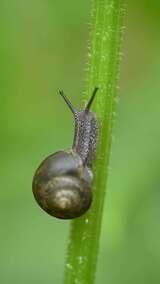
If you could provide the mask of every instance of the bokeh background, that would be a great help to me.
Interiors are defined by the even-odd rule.
[[[63,88],[75,106],[80,106],[82,94],[85,88],[85,64],[87,57],[87,50],[90,15],[90,0],[73,1],[29,0],[25,1],[17,0],[0,0],[0,119],[1,125],[0,142],[0,284],[28,284],[37,283],[41,284],[62,283],[64,265],[69,229],[69,221],[62,221],[54,219],[40,210],[33,199],[31,188],[32,177],[36,168],[44,157],[57,150],[69,148],[72,144],[73,134],[73,117],[62,100],[58,95],[58,90]],[[160,6],[160,2],[156,0],[148,1],[132,1],[128,3],[126,22],[126,29],[123,47],[119,96],[120,100],[117,106],[117,116],[115,122],[109,181],[105,203],[96,283],[125,284],[143,284],[160,283],[160,147]]]

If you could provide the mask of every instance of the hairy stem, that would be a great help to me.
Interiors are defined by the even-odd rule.
[[[99,141],[97,149],[96,160],[93,169],[94,174],[93,195],[93,202],[89,211],[83,216],[73,221],[72,220],[68,251],[65,269],[65,284],[93,284],[94,282],[99,243],[101,223],[105,194],[106,185],[108,173],[108,168],[112,136],[112,129],[114,114],[114,107],[116,99],[117,78],[119,73],[120,47],[122,36],[124,11],[125,9],[124,0],[93,0],[92,7],[91,41],[89,49],[89,60],[87,74],[87,90],[85,96],[85,100],[87,101],[95,87],[99,87],[93,106],[93,110],[96,112],[99,123]]]

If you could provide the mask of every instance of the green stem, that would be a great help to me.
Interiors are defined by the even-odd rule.
[[[65,270],[65,284],[93,284],[95,275],[97,258],[99,243],[101,223],[105,193],[108,172],[108,168],[112,136],[112,129],[114,113],[114,108],[116,97],[116,93],[117,81],[120,57],[120,46],[122,35],[124,10],[124,0],[94,0],[92,8],[92,20],[91,43],[89,55],[88,73],[87,78],[88,86],[85,98],[87,100],[93,91],[94,87],[99,87],[95,100],[93,104],[93,108],[97,115],[99,122],[99,141],[97,149],[96,159],[93,170],[94,175],[93,196],[93,202],[89,211],[83,217],[73,220],[71,226],[71,231]]]

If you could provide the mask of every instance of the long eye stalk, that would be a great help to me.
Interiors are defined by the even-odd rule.
[[[76,111],[76,109],[75,109],[70,101],[65,95],[62,89],[61,91],[60,89],[59,93],[65,101],[68,106],[73,114],[75,115]],[[98,90],[98,87],[95,87],[95,88],[89,101],[85,109],[85,112],[89,112],[90,109],[96,94]]]
[[[63,90],[60,90],[59,93],[63,98],[67,104],[73,114],[75,114],[76,110],[75,109],[69,100],[64,94]]]
[[[98,87],[95,87],[95,88],[89,101],[85,109],[86,113],[87,112],[89,111],[94,99],[96,94],[98,90]]]

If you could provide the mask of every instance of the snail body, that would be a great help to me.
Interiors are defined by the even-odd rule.
[[[33,179],[32,187],[34,196],[37,202],[42,209],[52,216],[62,219],[69,219],[76,218],[84,214],[90,206],[92,201],[92,182],[93,178],[92,169],[92,163],[95,157],[96,146],[98,135],[98,125],[96,117],[94,113],[89,110],[97,90],[97,89],[96,87],[91,98],[84,110],[76,111],[61,90],[60,94],[64,99],[74,115],[75,121],[75,134],[72,149],[63,151],[59,151],[51,155],[44,160],[37,169]]]

